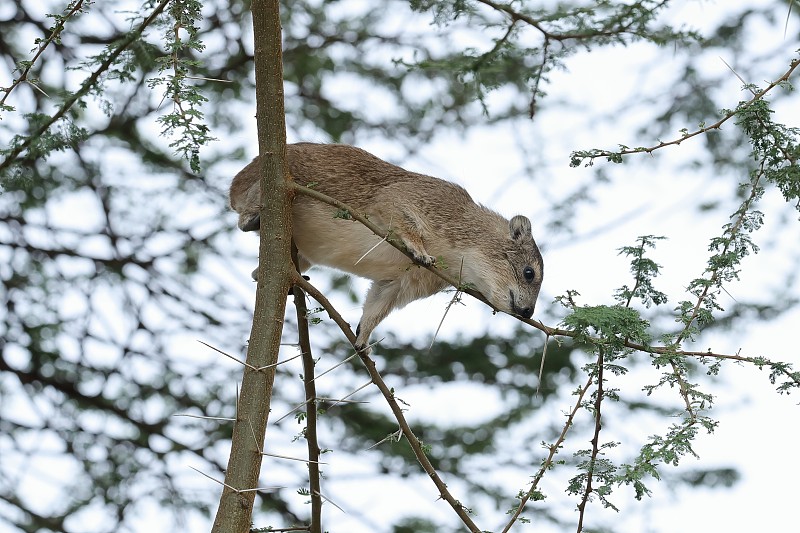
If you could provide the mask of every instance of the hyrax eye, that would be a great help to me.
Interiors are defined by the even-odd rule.
[[[535,276],[534,270],[530,266],[526,266],[523,270],[523,275],[525,279],[525,280],[529,281],[533,281],[533,280]]]

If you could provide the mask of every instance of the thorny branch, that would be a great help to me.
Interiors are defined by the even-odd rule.
[[[0,98],[0,109],[3,109],[6,101],[12,91],[24,82],[28,82],[39,90],[29,78],[30,73],[37,61],[45,51],[49,45],[58,40],[68,20],[74,15],[82,10],[83,6],[84,0],[79,0],[67,8],[68,10],[65,15],[57,17],[57,21],[54,25],[50,34],[44,41],[40,43],[37,51],[32,59],[25,62],[25,66],[21,71],[19,76],[9,87],[0,89],[4,93],[2,98]]]
[[[306,421],[305,438],[307,442],[308,456],[309,484],[311,503],[311,510],[310,533],[322,533],[321,510],[322,506],[319,462],[320,450],[317,435],[317,397],[314,376],[315,364],[311,350],[308,320],[308,311],[305,300],[305,293],[298,285],[294,285],[293,290],[295,308],[296,308],[299,342],[303,365],[303,377],[306,400]],[[297,265],[297,247],[292,245],[292,258],[295,265]]]
[[[675,340],[673,345],[678,346],[685,340],[692,328],[704,303],[708,297],[711,287],[716,284],[719,274],[719,268],[712,270],[711,275],[697,299],[691,314],[684,327]],[[751,185],[751,191],[749,196],[742,205],[738,217],[727,233],[729,237],[720,254],[725,255],[728,251],[734,238],[739,232],[751,205],[758,195],[759,182],[764,172],[763,163],[758,175]],[[669,361],[679,384],[681,393],[692,422],[696,421],[696,414],[692,406],[687,385],[674,361]]]
[[[582,33],[555,33],[550,31],[543,26],[542,22],[528,15],[515,10],[509,5],[499,4],[491,0],[476,0],[479,2],[497,11],[503,12],[511,18],[513,22],[520,21],[524,22],[539,31],[545,38],[556,41],[562,42],[570,40],[582,40],[600,37],[616,35],[628,31],[628,26],[622,26],[616,29],[593,31]]]
[[[378,387],[391,409],[404,435],[421,466],[431,479],[439,492],[442,499],[448,502],[462,521],[472,533],[481,533],[481,531],[471,518],[466,508],[457,500],[451,494],[426,455],[422,448],[422,441],[416,437],[407,422],[402,410],[394,396],[393,392],[386,384],[377,369],[373,360],[364,351],[359,354],[374,384]],[[292,281],[319,302],[331,318],[340,328],[351,344],[355,344],[356,338],[349,325],[322,293],[296,272]]]
[[[585,490],[581,501],[578,506],[579,514],[577,529],[577,533],[581,533],[583,529],[583,523],[585,515],[585,510],[591,494],[593,490],[592,483],[596,461],[599,451],[599,434],[601,430],[601,408],[604,391],[603,386],[604,351],[602,347],[598,350],[597,367],[597,388],[594,406],[595,425],[593,437],[591,441],[592,447],[591,455],[589,461],[589,466],[586,474],[587,478]]]
[[[478,71],[486,61],[496,54],[508,41],[514,30],[517,22],[515,19],[509,26],[503,36],[496,41],[492,49],[480,55],[471,66],[471,70]]]

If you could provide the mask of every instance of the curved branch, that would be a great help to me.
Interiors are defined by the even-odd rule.
[[[402,409],[396,400],[393,392],[386,384],[377,369],[375,363],[366,352],[362,351],[359,354],[374,384],[378,387],[388,404],[419,463],[431,479],[439,492],[442,499],[448,502],[465,525],[474,533],[482,533],[477,525],[473,522],[464,506],[453,497],[440,477],[422,448],[422,441],[415,436],[404,416]],[[323,294],[299,274],[295,272],[292,281],[319,302],[331,318],[340,328],[351,344],[355,345],[356,337],[349,325]]]
[[[626,347],[638,351],[655,355],[676,355],[700,358],[705,357],[734,360],[749,363],[759,367],[769,366],[787,378],[800,387],[800,373],[792,373],[785,366],[761,357],[747,357],[738,355],[720,354],[709,351],[704,352],[694,351],[676,350],[674,346],[652,346],[635,343],[626,339],[622,344]],[[400,240],[391,235],[385,235],[383,230],[379,228],[363,215],[346,204],[325,194],[292,181],[290,185],[296,192],[330,205],[347,212],[349,216],[361,223],[380,237],[386,237],[386,241],[413,261],[413,257]],[[420,268],[425,268],[462,292],[470,295],[484,303],[496,312],[505,312],[497,308],[483,295],[478,291],[468,286],[463,286],[459,281],[433,265],[429,266],[416,263]],[[548,326],[539,321],[508,314],[510,316],[535,328],[552,337],[558,336],[573,338],[577,337],[577,333],[573,331],[555,327]],[[581,336],[588,341],[599,345],[604,344],[603,340],[595,337]]]
[[[692,132],[683,134],[679,139],[663,142],[650,147],[625,148],[619,151],[595,150],[576,151],[571,153],[571,166],[578,166],[584,159],[589,159],[590,163],[596,158],[605,157],[610,161],[620,162],[621,156],[642,153],[651,154],[655,151],[668,146],[679,145],[686,140],[719,128],[726,122],[735,116],[741,111],[751,106],[762,98],[775,87],[787,81],[800,64],[800,59],[795,59],[790,62],[790,68],[776,80],[772,82],[764,89],[754,94],[751,99],[734,110],[727,113],[720,119],[711,125],[702,127]]]

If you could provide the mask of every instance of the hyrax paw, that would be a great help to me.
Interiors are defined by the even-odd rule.
[[[361,333],[361,323],[359,322],[356,329],[356,340],[353,346],[357,353],[363,353],[364,355],[368,355],[372,352],[368,342],[368,338],[362,338]]]
[[[433,256],[427,254],[423,254],[416,252],[412,252],[415,262],[424,266],[431,266],[435,264],[436,258]]]
[[[372,349],[368,341],[361,341],[357,339],[353,346],[358,354],[371,355]]]
[[[240,215],[239,222],[239,226],[242,232],[258,231],[260,228],[260,215],[257,213],[253,214],[244,214]]]
[[[371,348],[369,344],[355,343],[354,347],[357,353],[361,354],[368,355],[371,353]]]

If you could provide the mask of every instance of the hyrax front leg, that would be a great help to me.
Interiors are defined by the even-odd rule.
[[[402,213],[402,219],[399,224],[392,228],[394,232],[403,242],[406,248],[412,255],[415,261],[420,264],[427,266],[435,264],[435,257],[431,255],[426,251],[424,243],[422,223],[414,213],[406,211]]]
[[[373,282],[366,296],[363,313],[356,330],[356,339],[355,346],[356,350],[361,351],[367,347],[371,333],[377,326],[393,309],[402,305],[398,303],[401,297],[401,288],[399,280],[383,280]]]
[[[374,281],[369,290],[366,297],[362,317],[356,330],[357,336],[355,346],[358,351],[365,349],[368,345],[370,335],[383,319],[392,311],[402,307],[415,300],[433,295],[445,287],[445,283],[431,273],[417,269],[413,269],[395,279],[389,280]]]

